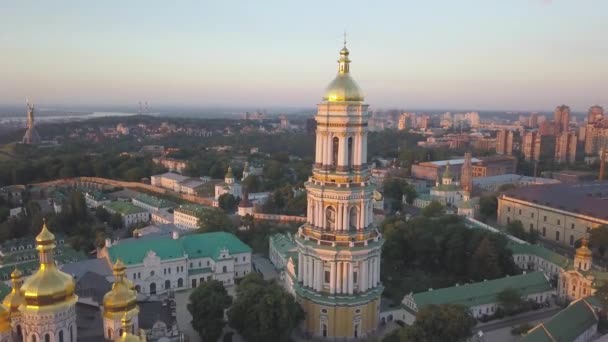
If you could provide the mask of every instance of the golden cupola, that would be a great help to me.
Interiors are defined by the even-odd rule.
[[[117,341],[124,342],[147,342],[142,330],[140,332],[141,337],[133,334],[133,325],[131,319],[125,311],[121,320],[121,325],[122,333],[120,337]]]
[[[590,259],[592,256],[592,251],[589,249],[588,244],[588,240],[587,238],[583,238],[581,242],[581,246],[577,249],[576,250],[576,256],[577,258],[586,259]]]
[[[137,294],[132,283],[126,278],[126,265],[118,258],[116,262],[113,266],[113,272],[115,279],[111,290],[103,297],[104,316],[111,319],[117,319],[124,313],[128,313],[130,318],[138,314],[139,310],[137,304]]]
[[[363,93],[350,74],[350,66],[349,51],[346,47],[346,41],[344,41],[344,46],[340,52],[340,57],[338,61],[338,73],[332,82],[327,86],[323,99],[324,101],[333,102],[343,102],[347,101],[349,102],[353,101],[360,102],[364,101]]]
[[[12,328],[11,325],[10,311],[6,308],[4,304],[0,304],[0,336],[7,333],[10,333]]]
[[[54,256],[54,249],[56,248],[55,237],[49,230],[45,221],[41,231],[36,238],[36,248],[39,253],[40,265],[38,271],[28,278],[23,284],[21,288],[25,301],[24,305],[27,310],[31,309],[39,311],[52,310],[59,306],[68,305],[74,305],[78,299],[75,293],[75,283],[73,277],[59,270],[55,263]]]
[[[25,301],[21,288],[23,283],[23,275],[21,271],[17,268],[15,268],[11,275],[12,291],[8,294],[7,294],[2,303],[12,314],[19,313],[19,307],[26,302]]]

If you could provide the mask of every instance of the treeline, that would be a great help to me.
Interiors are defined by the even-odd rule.
[[[111,155],[107,154],[97,155],[86,155],[74,154],[60,157],[50,157],[37,159],[15,160],[0,162],[0,186],[15,184],[26,184],[73,177],[86,176],[109,178],[128,181],[138,181],[142,178],[167,171],[163,167],[155,165],[150,158],[140,157],[134,157],[127,155]]]
[[[507,242],[505,236],[477,229],[470,229],[465,226],[461,218],[451,215],[435,218],[418,217],[407,222],[399,218],[388,218],[381,226],[385,241],[382,256],[382,277],[386,287],[385,294],[398,303],[406,293],[425,291],[431,288],[439,288],[452,286],[457,283],[474,282],[493,279],[517,273],[517,268],[512,259],[511,251],[506,248]]]

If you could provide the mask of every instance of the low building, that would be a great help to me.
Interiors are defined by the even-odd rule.
[[[125,227],[130,227],[137,224],[141,222],[145,223],[150,221],[150,214],[145,210],[129,202],[117,201],[104,204],[104,208],[109,212],[113,214],[117,213],[121,215],[123,223]]]
[[[90,208],[97,208],[111,202],[110,198],[108,196],[101,192],[97,191],[88,191],[86,192],[85,193],[85,201],[86,205]]]
[[[463,305],[469,309],[472,315],[476,318],[486,315],[491,315],[495,313],[499,306],[497,295],[502,291],[506,289],[515,289],[525,300],[531,300],[537,303],[542,303],[548,300],[554,292],[548,280],[542,272],[533,272],[491,280],[469,284],[465,284],[448,288],[434,290],[413,294],[406,295],[402,301],[402,305],[405,310],[404,321],[408,324],[412,324],[419,309],[427,305],[456,304]]]
[[[176,204],[170,201],[153,196],[145,194],[139,194],[133,198],[132,201],[133,204],[150,212],[157,211],[163,209],[168,209],[173,208],[177,206]]]
[[[597,326],[599,319],[595,307],[591,305],[587,299],[579,299],[552,317],[549,321],[538,324],[519,340],[522,342],[567,341],[585,342],[597,340]]]
[[[173,224],[174,222],[174,214],[169,212],[168,210],[162,209],[160,209],[162,210],[154,211],[150,213],[152,222],[158,224]]]
[[[210,210],[200,205],[194,204],[184,204],[174,210],[173,217],[173,224],[180,228],[192,229],[196,229],[200,226],[198,224],[199,216],[206,210]]]
[[[107,258],[108,262],[114,264],[118,258],[126,265],[126,277],[133,282],[137,291],[149,295],[161,294],[171,290],[179,290],[196,287],[200,283],[213,279],[220,281],[226,286],[231,286],[235,284],[235,280],[243,277],[251,272],[251,248],[245,244],[232,234],[224,232],[214,232],[201,234],[191,234],[180,237],[177,233],[170,237],[159,236],[134,238],[119,240],[113,244],[107,242],[105,247],[100,253],[100,257]]]
[[[185,168],[186,168],[187,164],[187,162],[183,160],[176,159],[163,157],[157,157],[152,159],[155,164],[160,165],[166,168],[171,172],[175,172],[182,173]]]
[[[156,175],[151,176],[151,185],[179,192],[179,184],[189,178],[175,173],[169,172],[164,174]]]
[[[200,179],[195,178],[191,178],[184,181],[179,184],[179,190],[178,192],[190,195],[197,195],[199,190],[206,182]]]
[[[253,204],[249,199],[248,193],[245,191],[243,195],[243,197],[238,204],[237,213],[240,217],[243,217],[247,215],[253,215],[254,213],[254,208]]]
[[[528,271],[541,271],[551,280],[556,284],[559,277],[562,272],[570,267],[571,263],[569,259],[557,253],[551,251],[541,246],[524,243],[518,243],[510,242],[506,247],[511,250],[513,259],[515,263],[520,269]]]
[[[270,236],[269,241],[269,256],[270,260],[277,270],[282,270],[287,264],[289,256],[297,256],[297,249],[295,243],[291,234],[286,234],[278,233]]]
[[[555,241],[565,245],[574,246],[575,242],[586,236],[591,230],[608,223],[608,203],[605,199],[608,195],[608,182],[592,182],[594,183],[537,185],[522,187],[505,192],[499,196],[498,201],[497,221],[501,226],[517,220],[521,221],[526,230],[537,230],[542,238]]]
[[[215,200],[217,201],[221,195],[226,194],[230,194],[236,198],[242,197],[242,188],[241,184],[236,181],[232,171],[232,167],[228,167],[228,170],[225,176],[224,182],[219,183],[215,185]]]
[[[473,179],[473,186],[486,191],[497,191],[502,185],[511,184],[517,187],[520,186],[534,185],[553,184],[562,183],[556,179],[537,177],[532,177],[515,174],[505,174],[486,177],[478,177]]]

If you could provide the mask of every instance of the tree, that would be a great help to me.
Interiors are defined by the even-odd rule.
[[[507,232],[511,235],[520,239],[525,240],[527,237],[526,232],[521,221],[517,220],[516,220],[509,222],[506,227]]]
[[[292,296],[274,281],[264,281],[259,273],[254,272],[247,275],[237,287],[237,298],[228,312],[229,325],[236,329],[247,341],[288,341],[292,331],[304,317],[302,309]]]
[[[491,218],[495,218],[497,214],[498,202],[497,198],[495,194],[490,194],[492,195],[487,195],[480,197],[479,203],[480,209],[480,214],[483,218],[487,219]]]
[[[507,315],[511,315],[515,313],[523,306],[524,302],[520,293],[515,289],[511,288],[507,288],[497,293],[497,299],[499,304],[503,309]]]
[[[122,217],[119,213],[115,213],[111,215],[108,221],[108,224],[115,230],[117,230],[123,227],[123,222]]]
[[[443,205],[437,201],[433,200],[429,205],[422,209],[422,215],[426,217],[436,217],[440,215],[442,213],[443,209]]]
[[[216,209],[204,209],[199,215],[199,220],[198,224],[201,232],[227,231],[230,232],[234,231],[234,224],[227,215],[227,214],[220,210]]]
[[[591,245],[598,248],[598,251],[603,258],[608,248],[608,225],[602,225],[602,226],[592,229],[590,235],[590,241],[589,241]]]
[[[108,219],[109,221],[111,215],[106,209],[102,207],[98,207],[95,212],[95,215],[98,220],[102,222],[108,222]]]
[[[227,212],[231,213],[235,211],[237,207],[238,203],[239,200],[229,193],[225,193],[221,195],[220,195],[218,199],[219,207]]]
[[[230,306],[232,299],[228,294],[222,283],[217,280],[213,280],[204,282],[200,285],[190,294],[189,301],[187,308],[193,318],[191,322],[192,326],[199,334],[203,341],[217,341],[221,335],[226,322],[224,320],[224,311]]]
[[[421,308],[416,315],[416,319],[412,326],[402,328],[399,335],[399,340],[404,342],[415,341],[435,342],[452,341],[456,342],[467,341],[472,334],[472,329],[475,325],[476,321],[465,306],[452,304],[445,304],[443,305],[428,305]]]
[[[501,276],[501,269],[499,264],[497,248],[491,239],[487,236],[481,239],[481,241],[475,250],[470,260],[469,268],[471,273],[475,275],[475,280],[492,279],[497,278]]]

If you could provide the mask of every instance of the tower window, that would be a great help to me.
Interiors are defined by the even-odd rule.
[[[348,166],[351,167],[352,167],[353,163],[353,139],[354,138],[350,137],[348,139]]]
[[[329,271],[325,271],[324,274],[324,281],[325,283],[329,283],[330,282],[331,272]]]
[[[330,206],[326,208],[326,229],[331,230],[335,230],[336,228],[336,212],[334,207]]]

